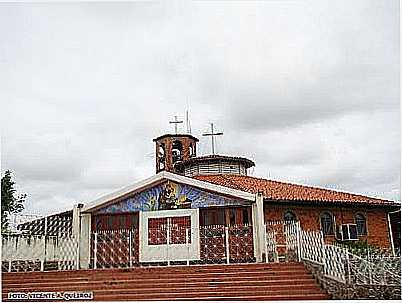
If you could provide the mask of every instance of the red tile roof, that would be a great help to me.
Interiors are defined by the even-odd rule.
[[[299,201],[320,202],[349,203],[353,204],[357,203],[377,205],[401,205],[393,201],[380,199],[354,194],[327,189],[313,187],[275,181],[248,176],[221,174],[219,175],[202,175],[194,176],[196,179],[252,193],[263,192],[264,198],[268,199],[284,201]]]

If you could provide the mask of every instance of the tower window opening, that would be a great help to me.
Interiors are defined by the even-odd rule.
[[[193,144],[190,144],[189,149],[189,157],[194,157],[194,149]]]
[[[172,158],[174,164],[176,162],[182,160],[182,157],[183,147],[181,142],[176,140],[176,141],[173,142],[172,147]]]
[[[164,144],[161,144],[158,149],[158,164],[159,170],[163,170],[165,167],[165,156],[166,158],[165,152],[165,148]]]

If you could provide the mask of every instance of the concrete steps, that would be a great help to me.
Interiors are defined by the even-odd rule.
[[[3,282],[2,298],[6,301],[8,292],[34,292],[93,291],[95,300],[111,301],[120,300],[320,300],[329,299],[328,295],[319,288],[312,276],[305,268],[302,263],[277,263],[273,264],[248,264],[156,267],[121,269],[88,270],[49,272],[7,273],[2,274]]]

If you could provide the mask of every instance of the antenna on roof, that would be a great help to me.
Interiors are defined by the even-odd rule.
[[[186,123],[187,133],[190,134],[191,134],[191,126],[189,118],[189,112],[190,111],[186,110]]]

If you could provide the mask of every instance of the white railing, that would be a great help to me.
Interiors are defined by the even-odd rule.
[[[301,230],[299,222],[274,221],[266,222],[265,231],[265,262],[278,262],[280,259],[279,253],[284,254],[283,260],[292,260],[292,256],[296,256],[298,260],[308,261],[322,266],[324,275],[337,281],[344,283],[385,285],[395,285],[401,279],[400,272],[400,258],[388,255],[374,255],[366,252],[367,256],[360,257],[350,252],[345,246],[325,244],[322,231],[315,231]]]
[[[266,243],[265,248],[265,261],[268,262],[279,262],[278,255],[277,247],[276,242],[277,244],[276,237],[276,232],[273,230],[267,231],[265,228],[265,239]]]
[[[325,275],[341,282],[346,282],[346,271],[345,264],[348,264],[348,253],[347,249],[338,247],[333,245],[325,245],[321,246],[323,251],[322,258],[323,266]]]
[[[265,223],[264,236],[265,242],[266,244],[264,249],[265,259],[266,262],[279,262],[280,260],[291,261],[300,261],[300,223],[297,221],[288,221],[277,220],[273,221],[268,221]]]
[[[348,281],[355,284],[362,285],[400,285],[401,279],[400,271],[395,270],[395,268],[391,268],[387,267],[388,261],[385,259],[382,260],[378,259],[379,262],[374,263],[367,260],[354,254],[348,253],[347,261],[348,271]],[[400,261],[400,259],[393,261]],[[400,262],[399,265],[400,268]]]
[[[301,246],[301,259],[309,261],[323,266],[324,275],[341,282],[345,283],[383,285],[396,285],[401,280],[400,271],[400,258],[391,256],[375,256],[368,253],[366,258],[359,256],[350,252],[345,246],[325,244],[322,232],[300,230],[301,238],[300,244]]]
[[[284,232],[286,241],[286,245],[287,257],[290,260],[294,260],[301,261],[301,245],[300,222],[298,221],[293,221],[291,222],[286,222],[284,226]]]
[[[310,231],[300,230],[301,259],[310,261],[316,263],[320,264],[324,264],[323,255],[324,257],[324,240],[322,232],[318,231]]]

